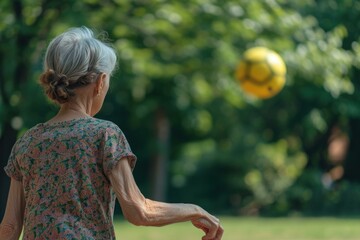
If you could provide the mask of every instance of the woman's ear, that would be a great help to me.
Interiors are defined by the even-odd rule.
[[[96,96],[100,95],[101,92],[105,85],[106,78],[106,74],[104,73],[100,73],[100,74],[97,79],[95,83],[96,84],[95,87],[95,94]]]

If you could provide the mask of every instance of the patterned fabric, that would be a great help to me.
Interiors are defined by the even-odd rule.
[[[93,118],[84,118],[51,124],[43,123],[37,125],[25,133],[16,143],[13,148],[7,165],[5,169],[7,175],[23,183],[26,205],[24,219],[24,239],[116,239],[113,227],[113,216],[116,196],[107,177],[109,173],[119,160],[125,157],[129,158],[131,166],[134,169],[136,160],[124,135],[117,125],[111,122]]]

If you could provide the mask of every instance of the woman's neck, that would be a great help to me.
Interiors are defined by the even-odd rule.
[[[67,121],[75,119],[86,118],[91,117],[91,111],[87,109],[85,105],[78,104],[69,102],[70,103],[65,103],[61,105],[61,107],[59,111],[53,118],[48,121],[48,123],[53,123]]]

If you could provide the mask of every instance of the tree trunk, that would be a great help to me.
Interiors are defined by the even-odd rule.
[[[169,155],[170,128],[170,124],[165,112],[161,109],[158,109],[156,116],[155,127],[157,142],[157,149],[153,164],[152,191],[152,198],[159,201],[165,201],[166,199],[167,179],[167,175]]]

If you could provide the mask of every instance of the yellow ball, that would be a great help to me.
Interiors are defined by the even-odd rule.
[[[267,48],[263,47],[255,47],[247,50],[244,54],[243,58],[238,65],[236,71],[236,78],[239,82],[244,91],[259,98],[265,99],[272,97],[280,92],[284,86],[286,79],[286,66],[282,58],[275,52]]]

